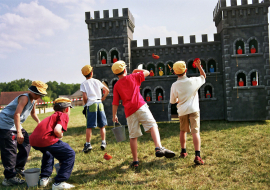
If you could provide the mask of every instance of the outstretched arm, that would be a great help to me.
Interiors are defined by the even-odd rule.
[[[203,69],[202,68],[200,59],[199,61],[198,59],[196,63],[195,63],[198,69],[199,69],[200,75],[203,75],[205,79],[206,77],[206,75]]]
[[[140,71],[142,71],[144,75],[144,77],[145,77],[149,76],[150,72],[148,70],[142,69],[135,69],[135,71],[134,69],[132,73],[142,72]]]

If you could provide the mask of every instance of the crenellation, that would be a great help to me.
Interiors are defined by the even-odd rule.
[[[85,12],[85,20],[90,20],[91,16],[90,17],[90,12]]]
[[[208,42],[208,35],[206,34],[202,34],[202,42]]]
[[[214,37],[214,41],[220,41],[220,34],[216,34],[215,32]]]
[[[105,18],[109,18],[109,10],[103,10],[103,17]]]
[[[156,38],[154,39],[155,43],[155,46],[160,46],[160,38]]]
[[[241,0],[241,5],[247,5],[248,3],[248,1],[246,0]]]
[[[226,7],[226,0],[220,0],[220,6],[222,7]]]
[[[252,0],[252,4],[258,4],[259,2],[259,0]]]
[[[170,37],[166,37],[166,45],[172,45],[172,38]]]
[[[131,40],[131,48],[133,48],[137,47],[137,40]]]
[[[194,35],[190,35],[190,43],[196,43],[196,36]]]
[[[94,11],[94,19],[100,19],[100,12],[98,11]]]
[[[178,36],[178,44],[184,44],[184,37],[182,36]]]
[[[148,39],[143,39],[143,47],[148,47],[149,46],[149,42]]]
[[[118,10],[119,9],[113,9],[113,15],[114,19],[115,17],[119,17]]]
[[[237,6],[237,0],[231,0],[231,6]]]

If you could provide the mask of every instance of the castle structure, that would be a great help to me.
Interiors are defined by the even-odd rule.
[[[135,25],[134,19],[128,8],[123,8],[121,18],[117,9],[114,9],[112,17],[110,17],[108,9],[103,11],[103,18],[100,18],[100,11],[94,11],[94,18],[92,18],[90,12],[85,12],[85,21],[88,27],[89,35],[90,59],[90,63],[94,70],[94,77],[106,83],[110,90],[110,94],[104,102],[105,110],[109,124],[112,124],[112,109],[113,87],[119,78],[111,72],[111,65],[118,60],[124,60],[127,65],[127,69],[129,73],[142,64],[145,69],[151,71],[151,76],[148,76],[141,86],[141,92],[154,116],[157,121],[170,121],[173,115],[177,114],[176,105],[171,105],[169,101],[170,97],[170,88],[173,82],[177,81],[177,76],[173,74],[173,63],[179,60],[185,60],[188,70],[187,77],[199,76],[198,69],[193,67],[192,63],[195,58],[200,58],[204,69],[207,75],[206,82],[199,90],[199,99],[201,114],[201,120],[219,120],[238,121],[261,120],[270,119],[270,75],[269,52],[268,11],[270,0],[265,0],[261,2],[257,0],[252,0],[252,4],[248,4],[247,0],[241,0],[241,5],[237,5],[237,0],[231,0],[231,6],[226,6],[226,0],[219,0],[213,12],[213,19],[217,28],[217,32],[214,36],[214,41],[208,41],[208,36],[202,33],[202,42],[197,42],[194,35],[190,35],[190,43],[184,43],[183,35],[178,37],[178,44],[172,44],[172,37],[166,37],[166,45],[161,45],[159,37],[154,39],[154,46],[149,46],[148,39],[143,40],[143,47],[137,47],[137,41],[133,40],[133,36]],[[120,105],[117,114],[119,119],[122,124],[126,124],[123,106]],[[154,59],[152,54],[160,56],[160,59]]]

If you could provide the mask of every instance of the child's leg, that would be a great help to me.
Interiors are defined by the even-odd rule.
[[[51,154],[51,153],[47,151],[43,151],[39,150],[43,153],[42,161],[41,170],[40,176],[41,178],[46,177],[50,177],[52,173],[54,164],[54,158]]]
[[[155,144],[155,147],[160,147],[158,148],[162,147],[161,144],[160,138],[160,134],[158,129],[157,126],[155,126],[150,129],[151,131],[151,135],[153,140]]]
[[[187,132],[183,131],[180,131],[180,141],[181,147],[182,149],[186,149],[186,136]]]
[[[106,133],[105,126],[101,128],[100,129],[100,133],[102,141],[104,141],[106,137]]]
[[[200,139],[200,134],[199,133],[195,133],[191,135],[193,136],[193,142],[195,150],[196,151],[200,151],[201,142]]]
[[[92,134],[92,128],[87,128],[86,131],[86,142],[90,143]]]
[[[130,145],[132,153],[133,159],[133,161],[138,161],[137,148],[137,138],[130,138]]]

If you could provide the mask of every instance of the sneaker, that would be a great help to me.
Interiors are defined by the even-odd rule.
[[[86,153],[92,150],[92,148],[91,144],[86,144],[85,142],[83,152]]]
[[[180,153],[180,156],[178,157],[183,158],[187,157],[188,153]]]
[[[25,183],[25,180],[21,180],[21,179],[17,177],[12,177],[14,178],[7,179],[5,178],[2,183],[2,185],[7,186],[19,185]]]
[[[52,178],[48,177],[44,177],[40,179],[39,183],[40,187],[45,187],[50,183],[52,182]]]
[[[67,182],[62,182],[57,185],[54,183],[52,186],[52,190],[61,190],[74,188],[76,186],[66,183]]]
[[[106,143],[102,142],[100,147],[101,147],[102,150],[105,150],[106,146],[107,143],[105,142]]]
[[[136,170],[139,168],[139,161],[133,161],[131,165],[129,166],[132,168]]]
[[[198,165],[204,165],[204,163],[202,159],[200,158],[202,157],[196,156],[194,160],[195,164]]]
[[[167,158],[171,158],[175,156],[175,153],[174,152],[164,148],[165,147],[160,147],[162,148],[156,148],[156,150],[157,150],[155,154],[156,154],[156,157],[161,157],[165,156]]]
[[[17,173],[18,174],[22,177],[24,177],[24,170],[19,168],[15,168],[15,169]]]

